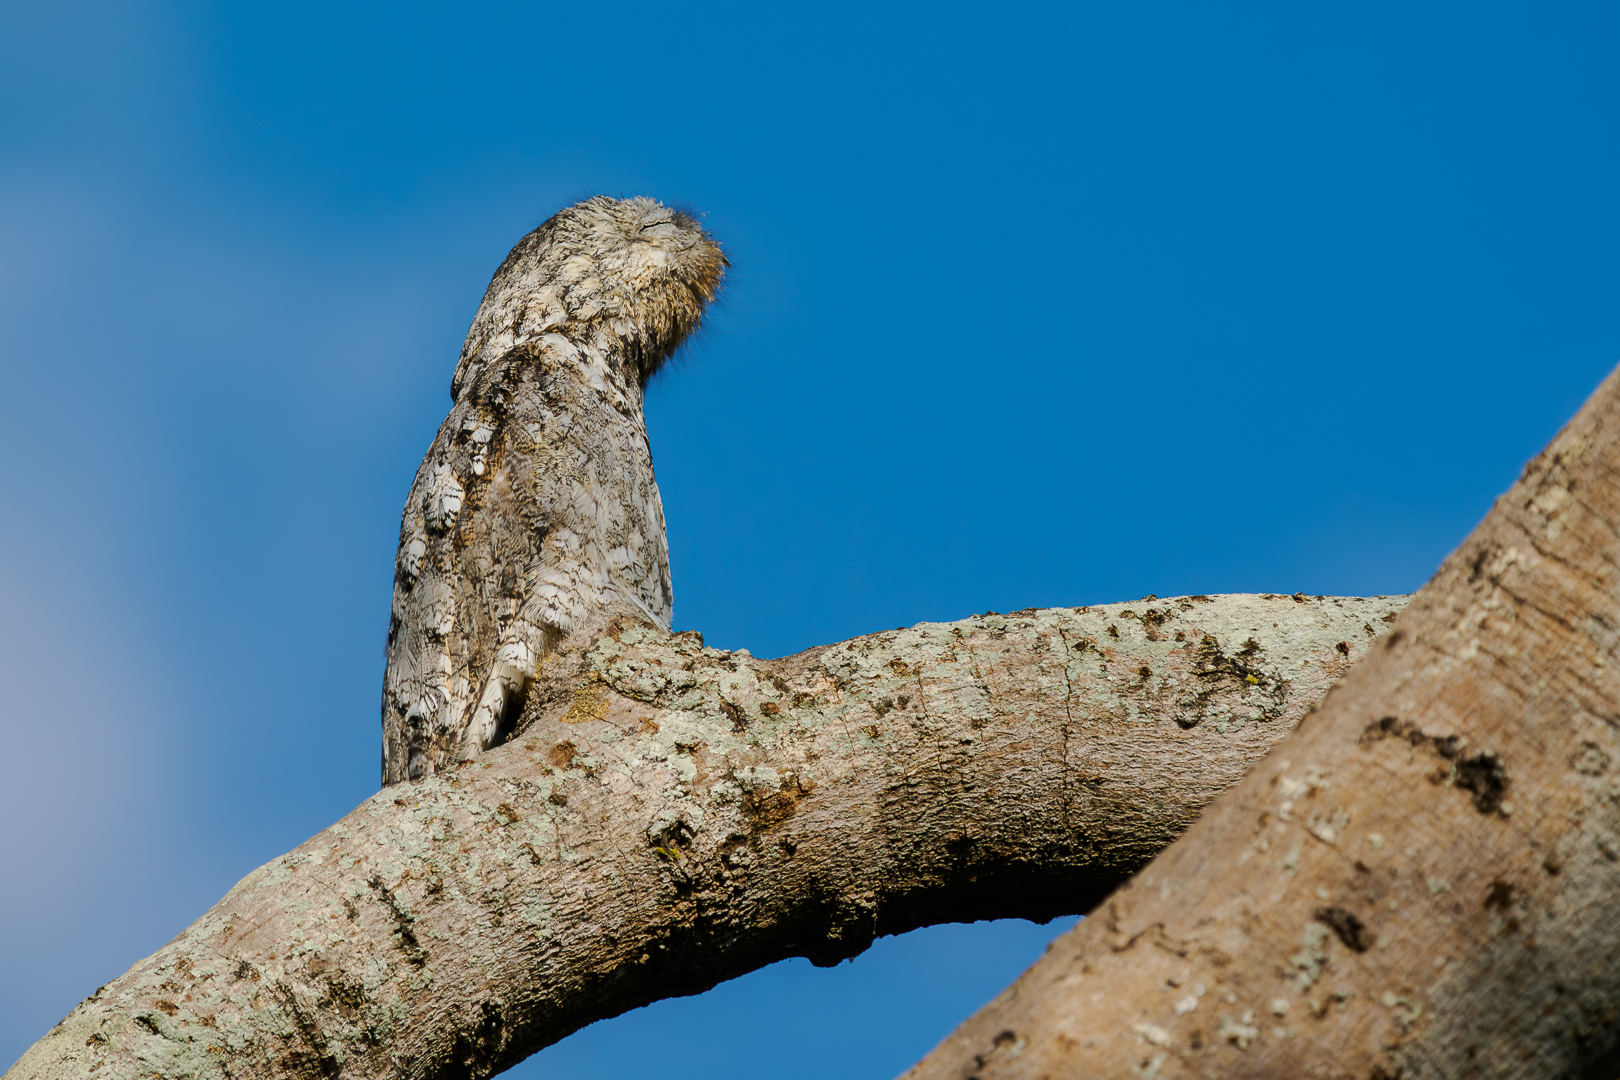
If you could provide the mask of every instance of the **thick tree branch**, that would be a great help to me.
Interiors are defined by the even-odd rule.
[[[908,1075],[908,1080],[1155,1076],[1380,1078],[1614,1077],[1620,1070],[1620,605],[1620,374],[1616,372],[1542,454],[1318,712],[1191,830]]]
[[[442,1077],[487,1076],[588,1023],[663,997],[692,992],[790,955],[828,964],[860,952],[877,936],[932,923],[1013,915],[1039,919],[1087,910],[1189,825],[1212,799],[1243,776],[1373,641],[1405,600],[1222,596],[993,615],[882,633],[772,661],[703,648],[700,638],[618,621],[573,635],[532,688],[519,737],[454,773],[387,789],[291,853],[255,871],[180,937],[81,1004],[6,1074],[29,1080],[65,1077]]]

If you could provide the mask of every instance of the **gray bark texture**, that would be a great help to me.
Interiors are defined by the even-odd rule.
[[[1620,673],[1620,376],[1617,371],[1539,457],[1317,712],[1177,842],[912,1071],[906,1080],[1072,1077],[1322,1077],[1360,1080],[1585,1077],[1612,1080],[1620,1071]]]
[[[561,641],[531,682],[515,737],[475,759],[386,789],[299,848],[255,871],[179,937],[80,1004],[5,1074],[9,1078],[487,1077],[590,1022],[666,997],[692,993],[790,955],[828,965],[861,952],[875,937],[934,923],[1011,916],[1039,919],[1091,910],[1259,761],[1382,634],[1406,600],[1224,595],[996,615],[880,633],[774,661],[704,647],[696,632],[677,634],[623,616],[597,619]],[[1376,754],[1407,746],[1400,728]],[[1413,842],[1390,825],[1391,846]]]

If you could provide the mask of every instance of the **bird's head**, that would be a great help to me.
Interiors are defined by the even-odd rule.
[[[451,391],[457,397],[479,357],[557,332],[578,344],[605,343],[642,386],[699,326],[729,264],[717,243],[692,216],[645,197],[619,200],[599,195],[561,211],[521,240],[496,272],[470,330]]]

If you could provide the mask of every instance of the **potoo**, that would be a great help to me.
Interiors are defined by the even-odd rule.
[[[454,404],[416,474],[401,520],[382,706],[384,785],[426,776],[506,740],[521,711],[525,688],[554,644],[597,612],[629,614],[668,627],[673,609],[665,527],[643,416],[643,394],[649,379],[699,324],[728,264],[717,244],[692,217],[647,198],[593,198],[562,211],[523,238],[497,270],[472,323],[450,386]]]

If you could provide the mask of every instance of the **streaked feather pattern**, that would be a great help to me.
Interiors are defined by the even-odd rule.
[[[598,612],[624,613],[668,627],[673,610],[664,521],[642,411],[647,380],[696,328],[728,265],[718,246],[693,218],[644,197],[625,200],[596,197],[562,211],[521,240],[497,271],[473,322],[452,382],[454,404],[419,469],[402,516],[382,704],[384,785],[431,774],[505,740],[528,683],[555,642]]]

